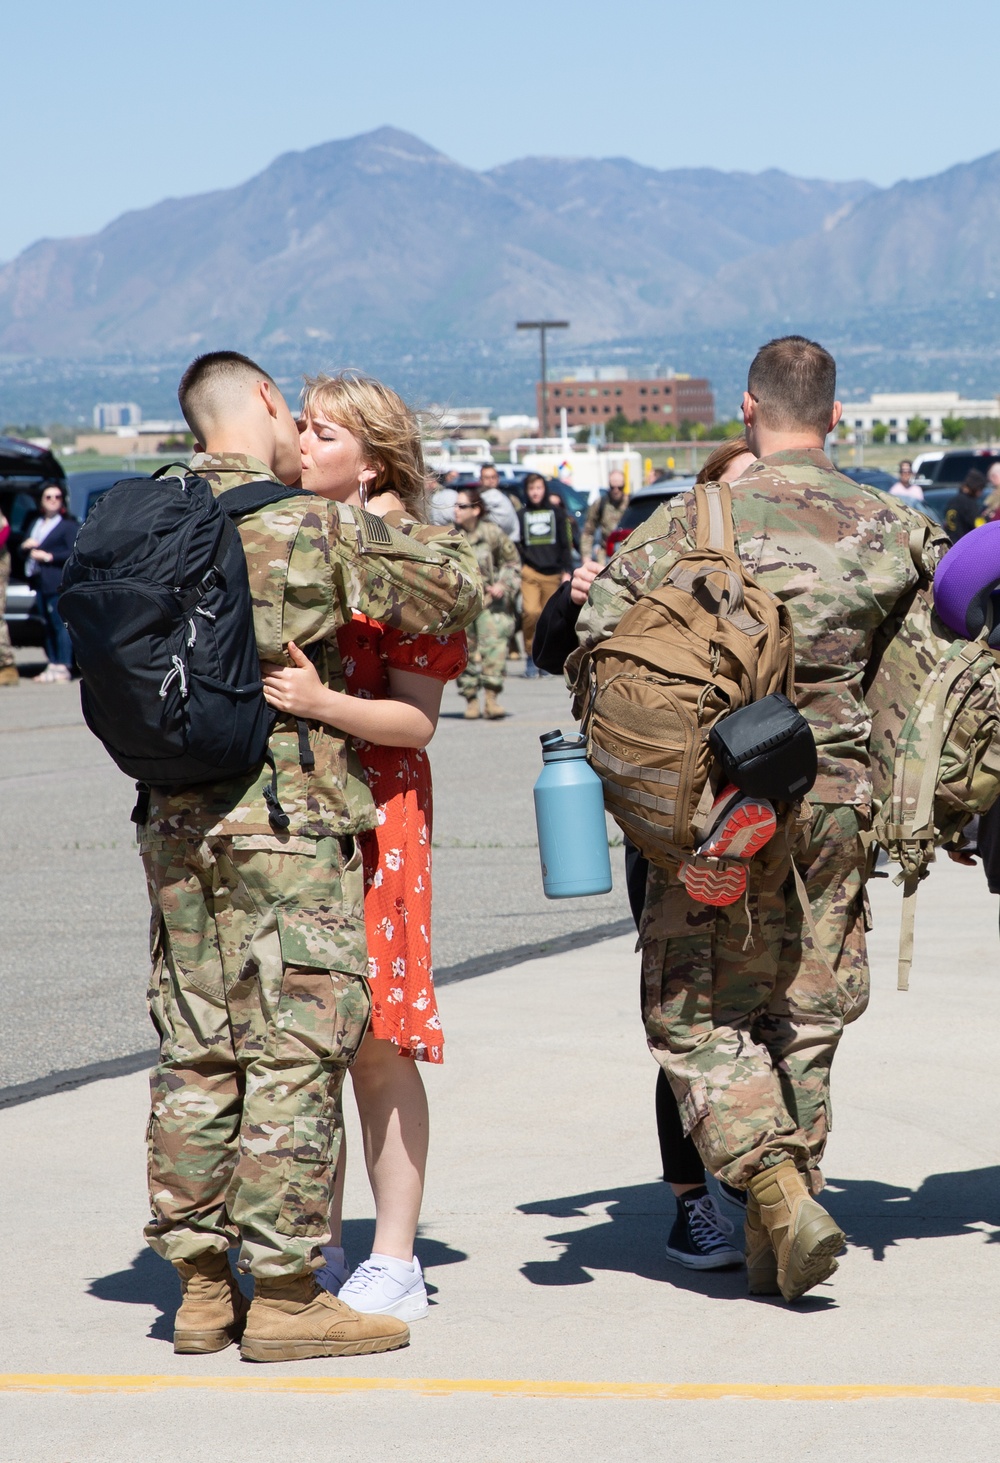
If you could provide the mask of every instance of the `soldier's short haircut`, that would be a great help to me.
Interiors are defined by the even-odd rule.
[[[772,430],[790,430],[806,427],[825,435],[836,396],[836,365],[832,356],[822,346],[799,335],[791,335],[771,340],[758,351],[750,367],[747,386],[748,392],[758,404],[761,424]]]
[[[184,418],[199,440],[204,440],[206,429],[232,410],[240,395],[262,379],[275,386],[273,378],[250,358],[236,351],[217,351],[197,356],[184,371],[178,387],[178,400]]]

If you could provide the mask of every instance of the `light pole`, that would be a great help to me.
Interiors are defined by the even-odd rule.
[[[545,438],[548,434],[547,360],[546,347],[546,330],[568,328],[570,322],[555,320],[517,321],[517,330],[538,330],[540,334],[541,374],[541,437]]]

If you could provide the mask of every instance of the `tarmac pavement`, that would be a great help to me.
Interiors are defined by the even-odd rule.
[[[0,1052],[0,1103],[22,1094],[6,1092],[57,1074],[119,1062],[153,1045],[146,1009],[148,905],[130,815],[135,790],[83,724],[77,685],[32,685],[25,679],[19,687],[0,689],[0,977],[4,994],[4,1027]],[[504,699],[512,714],[505,722],[464,722],[463,702],[452,685],[446,688],[441,722],[431,750],[435,786],[433,954],[441,984],[510,958],[508,954],[629,926],[620,837],[612,824],[615,889],[607,897],[548,902],[542,892],[530,789],[542,764],[538,736],[555,726],[572,727],[565,687],[555,678],[527,682],[521,662],[513,663]],[[31,651],[21,651],[22,676],[37,668]]]
[[[835,1125],[827,1157],[828,1203],[850,1237],[838,1274],[796,1306],[745,1296],[742,1271],[698,1275],[667,1263],[662,1251],[674,1205],[658,1173],[653,1107],[654,1070],[637,1019],[637,959],[628,936],[513,965],[442,989],[446,1063],[426,1072],[432,1111],[431,1165],[418,1249],[434,1291],[430,1316],[413,1326],[411,1348],[382,1356],[253,1367],[232,1350],[207,1358],[174,1356],[168,1339],[177,1290],[172,1270],[143,1247],[145,1079],[139,1072],[0,1110],[5,1254],[0,1393],[0,1463],[207,1463],[232,1456],[248,1463],[334,1457],[510,1463],[562,1460],[779,1460],[981,1463],[1000,1458],[1000,1314],[1000,994],[996,905],[979,872],[941,863],[921,892],[912,991],[895,993],[898,890],[876,881],[872,1008],[847,1034],[834,1069]],[[363,1259],[371,1237],[372,1203],[357,1162],[348,1165],[348,1254]]]

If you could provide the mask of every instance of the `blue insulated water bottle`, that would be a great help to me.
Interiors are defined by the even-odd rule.
[[[558,729],[542,736],[543,767],[534,787],[534,801],[544,893],[550,900],[606,893],[613,888],[601,780],[586,762],[586,745],[584,737],[565,739]]]

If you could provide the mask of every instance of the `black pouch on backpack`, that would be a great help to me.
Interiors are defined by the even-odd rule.
[[[714,724],[709,735],[709,744],[722,769],[724,781],[733,783],[748,796],[765,798],[773,802],[796,802],[812,789],[817,773],[817,751],[811,728],[796,707],[783,694],[775,693],[729,713]]]

